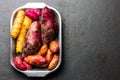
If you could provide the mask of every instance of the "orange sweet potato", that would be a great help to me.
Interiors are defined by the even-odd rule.
[[[55,53],[58,52],[59,48],[59,45],[57,41],[52,41],[50,44],[50,48],[51,52]]]
[[[23,60],[23,64],[26,66],[27,70],[31,70],[32,68],[32,66],[28,64],[24,61]]]
[[[46,63],[46,59],[44,57],[36,55],[31,55],[24,58],[24,60],[25,62],[32,65],[39,66],[44,65]]]
[[[45,56],[48,50],[48,47],[45,43],[41,48],[38,54],[37,55]]]
[[[53,55],[51,51],[49,50],[48,49],[46,56],[45,55],[46,61],[48,63],[48,65],[51,61],[53,57]]]
[[[49,65],[48,66],[49,71],[50,70],[54,69],[57,65],[59,60],[59,56],[55,54],[54,54],[53,58]]]

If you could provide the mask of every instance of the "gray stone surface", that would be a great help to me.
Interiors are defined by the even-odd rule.
[[[0,0],[0,80],[120,80],[120,39],[120,9],[120,0],[42,0]],[[61,14],[62,15],[63,23],[63,57],[62,64],[58,70],[44,78],[29,78],[22,74],[18,72],[10,65],[9,56],[9,46],[10,48],[9,41],[9,32],[10,18],[13,11],[20,6],[21,6],[28,2],[44,2],[49,5],[56,8]]]

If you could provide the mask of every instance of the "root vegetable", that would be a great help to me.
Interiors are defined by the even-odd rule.
[[[24,45],[25,37],[29,27],[32,22],[32,21],[29,17],[25,16],[22,26],[22,28],[19,35],[17,39],[16,48],[16,53],[22,53],[23,45]]]
[[[48,50],[48,47],[45,43],[41,48],[38,54],[38,55],[45,56]]]
[[[10,32],[11,37],[13,38],[17,38],[19,34],[22,27],[22,24],[25,16],[25,12],[23,10],[19,10],[17,13],[16,17],[12,26],[12,28]]]
[[[18,69],[23,70],[31,70],[32,68],[32,66],[28,64],[24,61],[21,60],[23,59],[19,56],[18,56],[14,58],[14,64]]]
[[[57,41],[53,41],[51,42],[50,43],[50,48],[51,52],[55,53],[58,52],[59,48],[59,45]]]
[[[47,7],[46,7],[42,9],[41,18],[41,32],[42,40],[42,44],[47,44],[47,46],[50,42],[56,38],[58,31],[58,25],[57,21],[54,16],[53,13],[53,11]]]
[[[26,35],[25,42],[23,48],[22,57],[24,57],[28,55],[33,54],[40,49],[41,45],[41,41],[40,28],[40,23],[38,21],[34,21],[30,26],[28,31]]]
[[[53,55],[51,51],[49,50],[48,49],[46,56],[45,55],[46,61],[48,63],[48,65],[51,61],[53,57]]]
[[[25,65],[23,64],[22,59],[21,57],[15,57],[14,60],[14,65],[18,68],[22,70],[26,70],[27,69]]]
[[[49,71],[50,70],[54,69],[57,65],[59,60],[59,56],[55,54],[54,54],[53,58],[49,65],[48,66]]]
[[[30,10],[33,10],[33,13],[37,15],[35,16],[39,16],[37,17],[41,16],[41,10],[36,8],[34,8]]]
[[[33,20],[38,20],[40,15],[41,15],[41,13],[40,9],[34,8],[30,9],[26,9],[25,13],[26,15],[27,16]]]
[[[24,58],[24,61],[29,64],[39,66],[44,65],[46,62],[45,58],[41,56],[35,55],[30,55],[32,56],[28,56]]]
[[[27,70],[31,70],[32,68],[32,66],[28,64],[24,61],[23,60],[23,64],[26,66]]]

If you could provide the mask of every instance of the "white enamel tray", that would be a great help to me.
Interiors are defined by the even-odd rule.
[[[12,14],[10,22],[10,28],[11,30],[14,19],[16,15],[16,12],[21,9],[32,8],[40,8],[40,9],[46,6],[54,11],[55,14],[59,24],[59,33],[57,39],[59,43],[59,49],[60,47],[59,54],[59,61],[57,67],[52,70],[47,70],[49,69],[45,68],[46,69],[40,68],[29,70],[23,71],[16,68],[13,62],[13,58],[16,56],[15,49],[15,42],[16,44],[15,40],[10,37],[10,62],[13,67],[18,71],[24,74],[29,77],[43,77],[50,73],[54,72],[57,68],[58,70],[59,65],[60,67],[62,56],[62,27],[61,16],[59,12],[54,8],[50,6],[46,5],[48,4],[42,3],[28,3],[16,9]]]

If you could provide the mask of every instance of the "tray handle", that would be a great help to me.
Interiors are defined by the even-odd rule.
[[[21,7],[26,8],[34,8],[32,7],[37,8],[42,8],[48,5],[44,4],[46,3],[37,3],[33,2],[35,3],[30,2],[32,3],[27,3]]]
[[[50,73],[52,72],[50,71],[33,71],[31,72],[27,71],[25,72],[21,72],[24,74],[29,77],[44,77]]]

